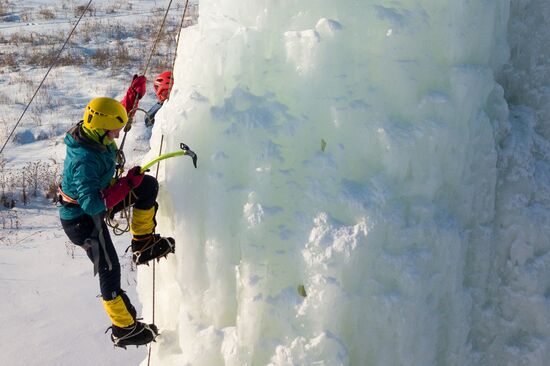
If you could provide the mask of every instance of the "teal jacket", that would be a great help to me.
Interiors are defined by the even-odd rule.
[[[93,215],[106,211],[106,207],[100,192],[109,186],[115,172],[117,147],[115,143],[107,141],[105,145],[91,132],[84,129],[81,122],[67,132],[64,140],[67,147],[61,186],[62,191],[71,198],[76,199],[79,205],[72,207],[60,207],[60,218],[66,220],[74,219],[84,214]]]

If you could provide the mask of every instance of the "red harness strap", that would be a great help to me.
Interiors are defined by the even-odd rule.
[[[69,196],[62,191],[61,186],[60,184],[58,187],[58,193],[59,195],[65,203],[73,204],[75,205],[79,205],[79,203],[74,199]]]

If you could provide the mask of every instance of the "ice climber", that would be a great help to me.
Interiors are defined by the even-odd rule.
[[[172,87],[173,83],[173,76],[171,71],[165,71],[156,77],[153,84],[156,96],[157,96],[158,102],[151,107],[147,112],[145,119],[145,123],[148,128],[154,125],[155,119],[155,114],[159,111],[163,104],[169,97],[170,91]]]
[[[153,324],[146,324],[136,319],[136,311],[129,298],[121,288],[121,272],[118,256],[105,223],[105,217],[113,214],[128,206],[134,206],[130,227],[133,237],[131,241],[133,260],[136,264],[142,264],[174,252],[175,239],[162,237],[155,233],[157,204],[158,182],[154,177],[143,174],[139,167],[134,167],[128,171],[126,175],[114,181],[117,147],[114,141],[128,121],[128,116],[146,91],[146,80],[144,76],[135,76],[122,102],[109,98],[102,97],[92,99],[85,109],[83,119],[68,131],[65,138],[66,150],[62,183],[59,190],[61,203],[60,216],[63,229],[72,243],[83,248],[94,265],[94,274],[98,273],[102,299],[105,310],[112,323],[111,339],[116,346],[123,347],[130,345],[144,345],[154,340],[158,333],[157,327]]]

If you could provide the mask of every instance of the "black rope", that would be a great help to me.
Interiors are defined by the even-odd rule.
[[[152,49],[147,62],[144,70],[143,75],[146,75],[153,53],[155,50],[160,38],[167,16],[173,0],[170,0],[169,4],[165,13],[160,27]]]
[[[186,12],[188,8],[188,4],[189,0],[186,0],[183,13],[181,20],[180,25],[178,32],[178,34],[176,40],[176,51],[175,51],[172,63],[172,73],[175,67],[175,63],[177,52],[177,46],[179,42],[181,31],[183,28],[184,21],[186,14]],[[169,93],[170,95],[171,89],[171,88],[170,88]]]
[[[154,325],[155,319],[155,306],[156,300],[155,302],[156,284],[156,261],[153,260],[152,277],[152,322]],[[148,350],[148,361],[147,365],[150,366],[150,362],[151,352],[152,347],[150,346]],[[162,134],[161,141],[159,151],[159,155],[161,154],[163,146],[163,138],[164,136]],[[157,164],[156,175],[155,173],[155,178],[158,179],[159,167],[160,164]]]
[[[158,31],[146,64],[142,75],[146,75],[151,60],[160,38],[168,14],[173,0],[170,1],[166,10],[161,24]],[[122,141],[119,150],[123,150],[127,134],[130,130],[133,122],[133,113],[136,108],[138,101],[137,95],[134,101],[134,104],[130,112],[130,117],[127,124],[124,128],[124,133]],[[123,166],[121,170],[117,171],[116,177],[117,179],[123,168]]]
[[[8,142],[17,128],[23,117],[42,86],[45,80],[54,66],[56,65],[62,52],[70,39],[76,28],[92,2],[92,0],[90,0],[86,7],[82,12],[79,18],[75,24],[60,50],[56,56],[39,85],[28,104],[26,106],[23,112],[9,135],[0,150],[0,154],[3,152]]]

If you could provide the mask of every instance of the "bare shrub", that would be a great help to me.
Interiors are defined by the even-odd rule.
[[[20,32],[12,34],[8,39],[7,37],[7,43],[12,44],[18,46],[27,46],[31,45],[34,46],[38,46],[49,45],[56,46],[60,44],[64,41],[65,36],[65,32],[61,31],[54,34],[37,34],[33,32]]]
[[[14,53],[8,52],[10,53],[4,53],[0,54],[0,63],[5,66],[11,68],[16,69],[18,66],[18,64],[16,56]]]
[[[15,197],[14,178],[13,174],[10,170],[6,169],[6,160],[0,158],[0,204],[4,207],[10,209],[15,207],[16,202]],[[3,222],[3,226],[5,229],[5,222]]]
[[[120,69],[128,67],[128,65],[132,64],[133,60],[129,52],[127,47],[122,42],[118,42],[116,47],[113,53],[112,63],[112,67]]]
[[[28,22],[32,20],[32,14],[30,10],[23,10],[21,14],[21,20],[24,22]]]
[[[73,50],[65,51],[60,54],[58,48],[50,47],[46,49],[42,48],[32,48],[26,55],[26,63],[29,65],[43,67],[48,67],[52,65],[61,66],[76,66],[85,64],[85,59],[83,55]]]
[[[42,66],[43,52],[37,48],[34,48],[30,50],[25,50],[25,62],[27,65],[38,66]]]
[[[1,1],[0,2],[0,16],[4,16],[7,15],[10,11],[11,5],[8,1],[3,0]]]
[[[13,97],[12,99],[9,95],[2,91],[0,91],[0,104],[3,105],[8,105],[13,103]],[[5,123],[4,121],[1,121],[0,124]]]
[[[33,80],[25,73],[15,73],[11,75],[10,76],[10,80],[8,84],[11,85],[21,85],[32,86],[33,84]]]
[[[38,189],[40,185],[42,169],[41,168],[41,162],[30,162],[25,165],[24,170],[24,174],[27,181],[28,179],[29,194],[33,197],[37,197]]]
[[[85,11],[86,7],[86,5],[79,5],[75,7],[73,12],[75,17],[80,17],[81,14]],[[86,15],[91,16],[95,16],[96,14],[96,10],[93,5],[91,5],[86,12],[85,16]]]
[[[37,109],[40,108],[35,105],[37,104],[33,104],[33,108],[34,110],[28,113],[29,117],[28,118],[33,122],[35,126],[40,127],[42,124],[42,120],[40,112],[37,112]]]
[[[0,190],[1,188],[0,202],[6,207],[13,207],[16,201],[13,196],[18,192],[21,204],[26,205],[30,203],[32,198],[43,197],[53,201],[54,203],[58,202],[57,192],[57,188],[61,181],[61,166],[53,160],[51,161],[39,161],[26,163],[23,168],[14,175],[10,172],[6,172],[3,166],[0,166]]]
[[[0,140],[4,142],[9,134],[10,128],[9,120],[5,117],[0,117]],[[1,157],[0,159],[0,164],[4,161]],[[1,170],[0,169],[0,174],[2,174]]]
[[[41,7],[38,13],[41,18],[49,20],[51,19],[55,19],[56,17],[55,11],[51,8],[43,7]]]
[[[109,5],[108,5],[105,11],[108,14],[114,14],[121,10],[122,6],[123,6],[121,3],[117,2]]]
[[[86,59],[82,53],[77,50],[73,49],[71,50],[65,51],[60,55],[59,56],[57,60],[56,66],[80,66],[86,64]]]
[[[30,203],[30,199],[28,191],[29,187],[29,182],[25,171],[23,170],[16,175],[15,179],[16,187],[19,191],[20,193],[20,200],[25,206]]]
[[[33,44],[33,41],[34,37],[32,33],[22,32],[19,32],[12,34],[8,41],[9,43],[17,46],[21,46],[27,43]]]
[[[19,229],[20,227],[20,221],[18,216],[18,212],[14,210],[2,210],[4,211],[0,211],[0,219],[2,226],[3,229]]]
[[[107,49],[98,49],[91,55],[89,59],[93,64],[95,67],[103,69],[108,68],[111,57],[110,51]]]
[[[8,180],[7,173],[5,169],[6,160],[5,159],[0,157],[0,195],[3,199],[5,198],[8,186]]]
[[[77,34],[84,43],[88,43],[92,41],[93,40],[95,35],[98,22],[88,21],[83,24],[80,27],[78,34]]]
[[[50,80],[44,82],[40,89],[37,93],[33,103],[30,108],[30,112],[37,117],[31,115],[31,119],[36,122],[36,126],[42,126],[41,122],[36,120],[37,118],[41,120],[43,114],[47,111],[55,110],[61,106],[61,102],[59,98],[54,97],[55,93],[57,92],[57,88],[54,82],[50,78]]]
[[[54,159],[51,159],[51,162],[47,164],[44,173],[43,179],[44,183],[42,187],[45,197],[55,203],[59,202],[57,190],[62,178],[62,165],[58,164]]]
[[[64,10],[66,10],[73,9],[75,7],[74,0],[63,0],[62,2],[62,6],[60,7]]]
[[[152,20],[145,19],[141,19],[137,21],[135,26],[133,30],[133,36],[139,40],[144,41],[150,42],[153,36],[153,31],[154,31],[151,26],[152,22]]]

